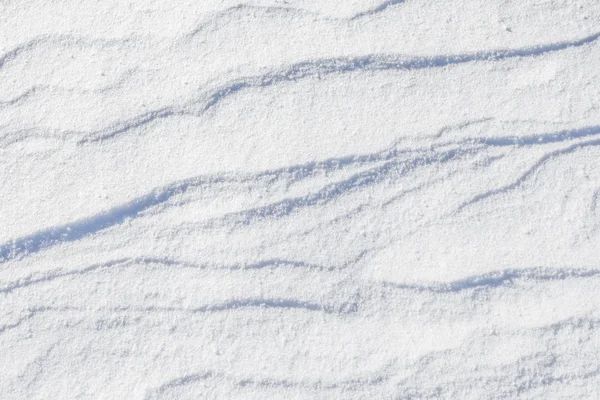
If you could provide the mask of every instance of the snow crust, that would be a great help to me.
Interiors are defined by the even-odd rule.
[[[281,399],[435,399],[600,399],[600,4],[597,0],[457,0],[319,1],[315,0],[91,1],[0,1],[0,398],[13,399],[194,399],[202,398]]]

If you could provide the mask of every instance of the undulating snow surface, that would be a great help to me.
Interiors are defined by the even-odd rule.
[[[482,399],[488,398],[565,399],[600,398],[600,0],[367,0],[333,1],[311,0],[94,1],[4,0],[0,2],[0,399],[195,399],[199,398]]]

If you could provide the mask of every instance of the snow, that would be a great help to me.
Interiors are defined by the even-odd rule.
[[[379,398],[420,399],[477,399],[484,398],[567,399],[600,397],[600,42],[600,2],[592,0],[455,1],[409,0],[327,2],[314,0],[90,1],[9,1],[0,2],[0,398],[14,399]]]

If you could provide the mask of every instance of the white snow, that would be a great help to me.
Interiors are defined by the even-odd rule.
[[[595,0],[457,0],[319,1],[315,0],[93,1],[0,1],[0,399],[193,399],[202,398],[479,399],[496,398],[551,399],[600,398],[600,2]]]

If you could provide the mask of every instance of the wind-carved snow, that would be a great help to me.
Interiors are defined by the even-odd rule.
[[[137,399],[236,398],[595,398],[600,396],[600,313],[600,3],[530,0],[521,2],[429,1],[355,1],[345,4],[308,0],[211,1],[158,3],[140,0],[132,3],[109,2],[83,7],[78,1],[0,5],[0,200],[0,362],[5,366],[0,383],[2,398],[133,398]]]

